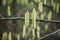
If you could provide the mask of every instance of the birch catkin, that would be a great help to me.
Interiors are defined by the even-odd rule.
[[[53,3],[53,9],[56,10],[56,3]]]
[[[44,11],[41,15],[40,19],[43,20],[44,20],[44,19],[46,15],[46,13]]]
[[[52,11],[49,11],[48,18],[48,20],[51,20],[52,18]]]
[[[26,29],[29,25],[29,14],[28,10],[25,14],[25,21]]]
[[[35,38],[35,29],[32,29],[32,39],[34,40]]]
[[[36,27],[36,12],[35,8],[33,8],[32,15],[32,24],[35,29]]]
[[[6,32],[4,33],[3,34],[2,40],[7,40],[7,33]]]
[[[41,13],[43,10],[43,2],[40,2],[38,5],[38,9]]]
[[[23,29],[23,37],[27,36],[26,35],[26,26],[24,24]]]
[[[46,6],[47,1],[48,0],[44,0],[43,2]]]
[[[12,36],[10,31],[9,33],[8,38],[8,40],[12,40]]]
[[[54,0],[51,0],[51,6],[55,5],[54,4]]]
[[[21,35],[17,34],[17,40],[20,40],[20,36]]]
[[[40,28],[37,24],[37,37],[39,40],[40,36]]]
[[[47,31],[49,27],[48,25],[50,24],[47,24],[49,23],[45,24],[45,31]]]
[[[8,6],[7,12],[8,10],[7,14],[8,12],[8,16],[11,16],[10,6]]]
[[[59,3],[57,3],[56,11],[58,14],[59,10]]]

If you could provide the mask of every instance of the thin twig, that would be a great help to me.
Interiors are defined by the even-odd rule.
[[[24,18],[22,17],[8,17],[4,18],[0,18],[0,20],[18,20],[19,19],[24,20]],[[60,21],[54,20],[41,20],[37,19],[36,21],[45,22],[57,23],[60,23]],[[32,20],[31,17],[30,20]]]
[[[40,40],[44,39],[45,38],[55,34],[60,31],[60,29],[58,29],[58,30],[54,32],[44,36],[45,37],[41,37]]]

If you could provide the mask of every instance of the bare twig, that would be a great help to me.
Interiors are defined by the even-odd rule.
[[[55,34],[60,31],[60,29],[58,29],[58,30],[54,32],[44,36],[45,37],[42,37],[38,40],[42,39],[41,40],[45,38]]]
[[[0,20],[18,20],[19,19],[24,20],[24,18],[22,17],[8,17],[4,18],[0,18]],[[36,21],[45,22],[57,23],[60,23],[60,21],[54,20],[41,20],[37,19]],[[30,20],[32,20],[31,17]]]

